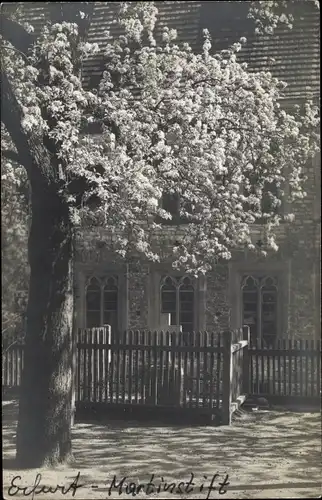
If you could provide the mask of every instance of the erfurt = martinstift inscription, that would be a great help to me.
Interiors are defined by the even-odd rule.
[[[22,477],[18,475],[12,478],[8,493],[10,497],[20,495],[29,497],[33,500],[36,495],[51,493],[51,494],[58,493],[62,495],[70,494],[74,497],[78,489],[85,487],[106,491],[108,498],[112,495],[128,495],[134,497],[140,493],[145,493],[145,495],[156,495],[166,492],[173,495],[192,494],[192,493],[206,495],[206,499],[209,500],[212,493],[225,494],[230,483],[228,474],[221,476],[218,472],[211,477],[204,475],[201,481],[196,482],[194,473],[190,472],[190,479],[186,481],[169,482],[163,477],[158,478],[152,473],[149,481],[145,483],[131,482],[128,477],[124,477],[119,480],[115,474],[111,482],[100,485],[95,484],[91,485],[79,484],[80,478],[80,471],[75,478],[70,484],[50,486],[41,485],[42,475],[38,473],[32,486],[22,486]]]

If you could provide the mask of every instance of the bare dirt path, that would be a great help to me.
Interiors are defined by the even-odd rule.
[[[220,498],[317,498],[322,494],[321,479],[321,413],[277,411],[260,412],[237,419],[231,427],[163,426],[159,424],[140,424],[133,422],[79,423],[75,425],[73,433],[73,446],[76,460],[72,467],[60,467],[53,470],[15,470],[13,460],[17,405],[3,403],[3,476],[4,484],[3,495],[5,499],[12,498],[9,494],[16,492],[15,498],[24,498],[23,491],[13,488],[8,492],[11,482],[16,475],[22,476],[14,484],[24,487],[34,485],[37,472],[42,474],[40,486],[70,485],[79,472],[78,488],[73,498],[81,499],[133,498],[132,492],[140,484],[148,484],[153,473],[155,492],[148,495],[142,489],[134,498],[185,498],[191,499]],[[48,500],[73,497],[71,488],[64,496],[61,492],[33,495],[36,500]],[[173,487],[168,483],[175,482],[177,491],[180,482],[187,483],[191,478],[192,472],[194,485],[181,485],[182,494],[171,491]],[[115,474],[118,483],[126,476],[121,490],[109,488]],[[229,485],[223,487],[228,493],[219,494],[218,487],[228,473]],[[209,485],[215,473],[220,475],[213,480],[214,491],[209,492]],[[34,499],[29,487],[24,493],[30,492],[29,499]],[[165,482],[169,487],[169,492],[164,492]],[[159,494],[155,489],[162,484]]]

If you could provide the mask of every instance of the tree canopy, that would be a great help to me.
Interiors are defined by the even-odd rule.
[[[24,32],[30,49],[24,55],[16,51],[12,65],[12,45],[9,40],[3,43],[3,67],[6,71],[4,86],[8,85],[19,106],[21,133],[26,139],[40,142],[55,159],[54,168],[43,165],[41,175],[50,183],[58,184],[61,195],[69,205],[70,215],[76,226],[85,222],[102,224],[110,232],[117,235],[115,250],[124,257],[134,251],[154,260],[160,259],[155,236],[161,228],[160,219],[171,219],[171,214],[162,208],[160,201],[164,192],[179,195],[181,216],[186,219],[185,233],[174,248],[174,265],[204,273],[220,258],[229,259],[233,248],[244,246],[255,249],[250,237],[250,226],[259,219],[265,220],[268,231],[267,248],[277,249],[272,229],[284,219],[291,220],[292,214],[280,214],[276,208],[286,195],[290,200],[304,196],[301,179],[303,166],[317,151],[317,109],[309,102],[289,113],[279,104],[285,84],[279,81],[268,71],[249,73],[246,63],[239,63],[236,56],[247,39],[241,39],[227,50],[213,54],[209,33],[205,30],[202,54],[194,54],[189,46],[176,44],[176,31],[164,28],[161,43],[156,43],[154,31],[158,7],[152,2],[122,3],[120,22],[124,29],[124,34],[106,45],[106,67],[98,89],[86,90],[82,85],[80,66],[83,58],[98,51],[97,45],[82,41],[77,23],[63,22],[46,26],[35,43],[32,33]],[[84,132],[93,121],[101,123],[100,140]],[[271,199],[269,211],[263,213],[263,193]],[[80,11],[80,18],[87,18],[85,12]]]

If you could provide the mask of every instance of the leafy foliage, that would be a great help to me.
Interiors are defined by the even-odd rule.
[[[1,156],[1,205],[2,223],[1,242],[2,276],[2,342],[8,344],[23,335],[24,317],[26,310],[26,296],[28,288],[28,269],[27,246],[29,213],[28,206],[28,181],[25,170],[21,167],[14,165]],[[2,129],[2,146],[9,148],[10,140]]]
[[[293,27],[294,16],[292,12],[295,7],[303,5],[303,0],[257,0],[251,2],[250,6],[249,17],[255,20],[256,26],[256,33],[260,34],[264,33],[268,34],[272,34],[277,27],[281,25],[290,29]],[[315,8],[319,10],[320,5],[318,0],[305,0]]]
[[[163,192],[179,196],[181,214],[187,221],[184,232],[174,234],[176,243],[171,253],[174,266],[198,273],[207,271],[220,259],[230,259],[232,249],[244,247],[255,250],[251,237],[252,224],[265,218],[267,233],[267,248],[277,250],[273,229],[283,220],[292,220],[292,213],[282,214],[276,210],[284,196],[290,201],[305,196],[302,187],[302,168],[318,150],[318,109],[310,102],[290,113],[282,109],[280,102],[285,86],[268,72],[250,73],[245,63],[239,63],[237,55],[246,39],[236,42],[230,49],[214,54],[209,33],[205,30],[203,49],[200,54],[194,54],[189,46],[177,44],[175,31],[164,28],[161,42],[157,43],[154,36],[157,8],[153,2],[134,2],[121,4],[120,21],[125,33],[106,45],[106,67],[98,89],[92,92],[83,88],[80,71],[81,61],[98,50],[97,46],[82,40],[77,23],[64,22],[46,26],[27,56],[17,54],[12,65],[12,45],[4,41],[4,66],[23,115],[21,124],[25,135],[43,142],[50,154],[55,185],[64,203],[68,204],[72,221],[76,225],[102,225],[114,236],[114,250],[123,257],[136,254],[155,261],[160,260],[159,234],[165,231],[158,218],[171,219],[172,215],[160,205]],[[101,124],[99,139],[83,132],[94,122]],[[270,209],[263,213],[262,202],[264,196],[271,198]]]

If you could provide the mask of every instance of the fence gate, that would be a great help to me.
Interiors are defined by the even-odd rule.
[[[243,403],[249,394],[249,358],[248,351],[250,339],[250,330],[248,326],[244,326],[242,329],[224,332],[224,363],[223,384],[225,397],[223,398],[222,423],[227,425],[231,425],[231,416]]]

